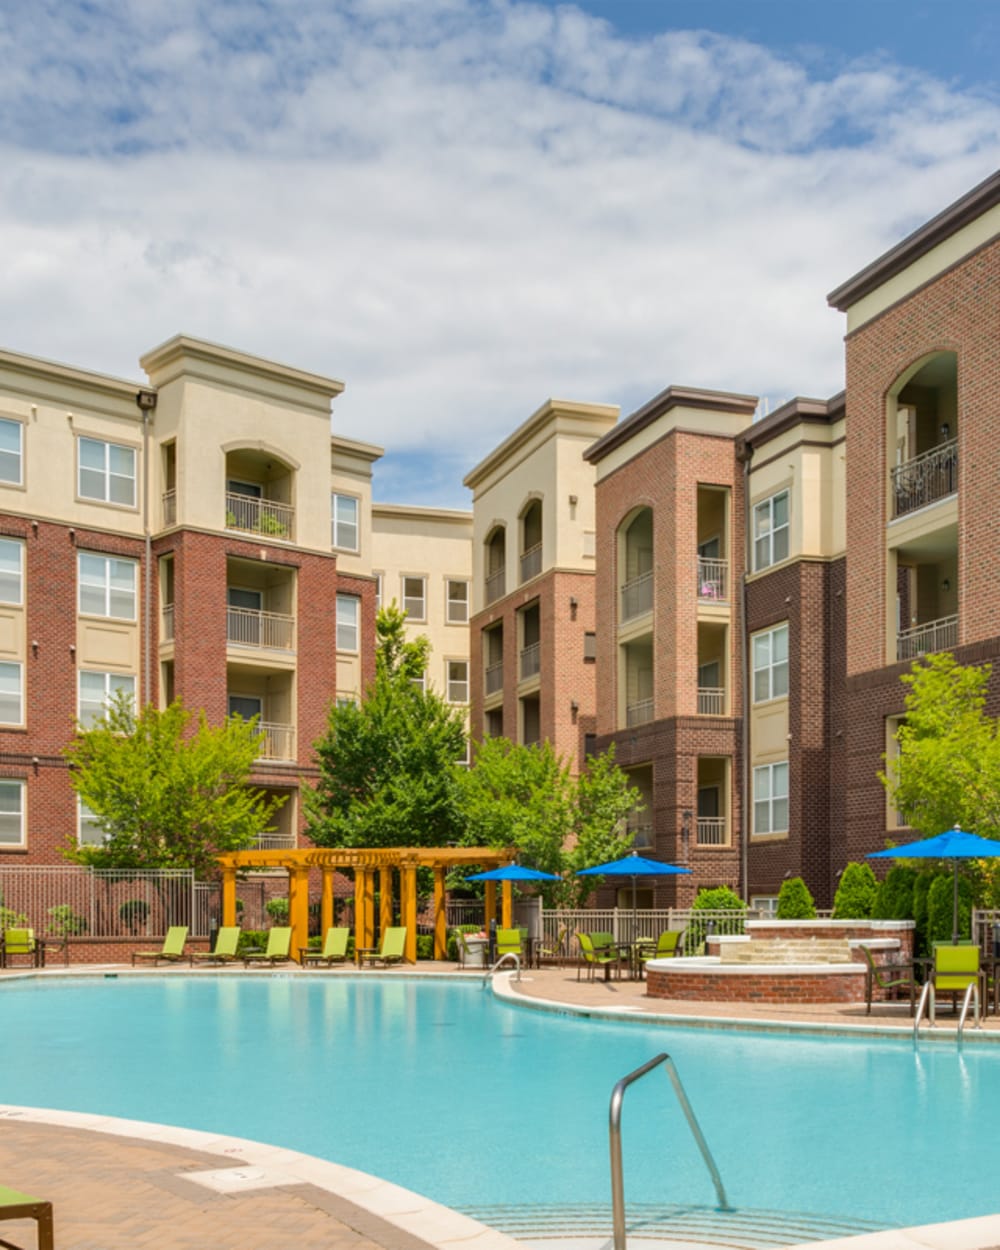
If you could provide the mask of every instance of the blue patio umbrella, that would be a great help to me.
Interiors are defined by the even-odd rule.
[[[508,881],[515,882],[538,881],[556,881],[561,880],[559,876],[543,871],[520,866],[516,864],[511,864],[469,876],[466,881]]]
[[[692,869],[682,867],[643,857],[633,850],[625,858],[577,871],[576,875],[623,877],[632,878],[633,925],[634,929],[637,909],[636,897],[638,877],[653,877],[669,875],[690,874]]]
[[[983,838],[973,833],[964,831],[957,825],[952,829],[924,840],[868,854],[867,858],[920,859],[950,860],[953,867],[953,923],[952,944],[958,944],[958,865],[960,860],[970,860],[1000,857],[1000,841]]]

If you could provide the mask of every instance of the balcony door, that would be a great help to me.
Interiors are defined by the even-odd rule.
[[[230,695],[228,699],[229,715],[238,715],[247,722],[255,716],[263,718],[263,703],[261,698],[248,696]]]

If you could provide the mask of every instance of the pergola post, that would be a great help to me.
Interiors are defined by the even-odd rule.
[[[324,936],[334,923],[334,869],[324,863],[321,867],[321,889],[320,926],[321,932]]]
[[[484,929],[489,935],[491,922],[496,921],[496,883],[492,881],[485,882],[485,895],[484,899],[485,911],[485,918]]]
[[[289,867],[289,923],[292,929],[291,953],[292,959],[301,962],[300,950],[307,947],[309,922],[308,908],[309,896],[309,867],[296,864]]]
[[[379,890],[380,894],[379,921],[380,934],[384,935],[387,928],[392,927],[394,909],[392,868],[384,865],[379,870]]]
[[[434,944],[433,951],[435,960],[444,960],[447,956],[447,925],[445,883],[446,872],[443,866],[435,865],[433,870],[434,878]]]
[[[417,913],[417,893],[416,866],[411,864],[400,865],[400,901],[401,923],[406,926],[405,949],[405,958],[408,963],[416,963]]]
[[[502,927],[506,929],[510,929],[513,923],[512,914],[512,897],[513,885],[511,881],[506,880],[502,882]]]
[[[221,895],[222,909],[222,925],[231,927],[236,925],[237,921],[236,894],[236,867],[222,867],[222,891]]]
[[[373,919],[372,875],[367,868],[355,867],[355,935],[356,947],[370,949],[374,945]]]

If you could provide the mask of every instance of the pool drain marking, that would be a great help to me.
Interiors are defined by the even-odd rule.
[[[179,1174],[184,1180],[193,1181],[217,1192],[226,1194],[266,1188],[273,1188],[302,1182],[297,1178],[276,1168],[267,1168],[249,1165],[201,1171],[185,1171]]]

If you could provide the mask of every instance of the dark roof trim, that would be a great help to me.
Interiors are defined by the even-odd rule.
[[[857,302],[962,228],[1000,203],[1000,170],[981,183],[829,294],[826,299],[831,306],[845,312]]]
[[[662,391],[612,429],[584,452],[584,460],[595,463],[674,407],[696,408],[709,411],[734,413],[751,419],[758,403],[757,397],[743,394],[702,389],[671,386]]]
[[[841,391],[826,401],[812,398],[795,397],[739,435],[737,441],[737,457],[745,460],[753,450],[795,426],[808,423],[830,425],[845,416],[845,392]]]

